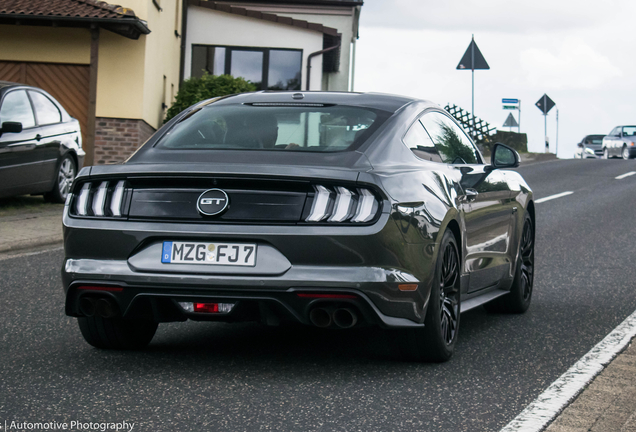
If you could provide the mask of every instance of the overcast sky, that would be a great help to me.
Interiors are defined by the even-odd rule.
[[[447,103],[455,104],[467,110],[471,109],[471,70],[455,70],[473,35],[491,69],[475,71],[475,115],[500,128],[509,112],[502,109],[501,98],[521,98],[521,132],[528,133],[529,151],[544,151],[544,117],[535,104],[545,92],[558,105],[550,111],[547,120],[550,149],[554,152],[556,141],[556,111],[559,110],[558,156],[564,158],[572,157],[577,142],[586,134],[606,134],[618,124],[636,124],[636,0],[535,0],[531,1],[497,0],[366,0],[362,8],[356,60],[355,90],[384,92],[407,95],[430,100],[443,106]]]

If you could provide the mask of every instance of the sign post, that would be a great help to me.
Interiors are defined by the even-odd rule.
[[[543,112],[544,116],[545,145],[545,152],[548,153],[549,151],[549,142],[547,134],[547,115],[550,110],[555,106],[555,103],[545,94],[534,104]]]
[[[483,55],[477,46],[474,40],[474,33],[470,44],[459,63],[456,69],[459,70],[466,70],[470,69],[472,73],[472,103],[471,108],[472,122],[473,130],[475,127],[474,98],[474,71],[479,69],[486,70],[490,69],[490,68]]]

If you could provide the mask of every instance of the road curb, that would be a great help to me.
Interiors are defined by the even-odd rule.
[[[0,246],[0,254],[12,253],[16,253],[31,249],[38,247],[60,245],[60,247],[63,243],[63,239],[61,235],[59,236],[53,236],[43,237],[35,239],[26,240],[15,243],[9,246]]]
[[[585,389],[596,377],[624,351],[636,336],[636,311],[635,311],[554,382],[505,427],[499,432],[535,432],[544,431]]]
[[[549,153],[521,153],[520,156],[521,159],[520,162],[523,166],[534,165],[534,164],[547,162],[559,160],[555,154]]]

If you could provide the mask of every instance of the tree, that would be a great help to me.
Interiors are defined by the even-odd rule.
[[[229,75],[211,75],[206,72],[200,77],[193,77],[184,81],[182,86],[176,96],[175,101],[172,106],[168,109],[164,122],[166,122],[178,114],[185,109],[201,101],[212,98],[222,96],[253,91],[257,89],[254,84],[240,77],[235,78]]]
[[[442,130],[442,134],[436,144],[438,151],[442,156],[445,161],[452,163],[476,163],[475,154],[471,148],[464,143],[462,139],[453,128],[441,122],[440,121],[439,126]]]

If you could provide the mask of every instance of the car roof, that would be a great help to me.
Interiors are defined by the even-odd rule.
[[[418,99],[403,96],[377,93],[337,92],[307,91],[258,91],[260,92],[245,93],[229,96],[219,100],[213,103],[218,105],[244,103],[269,103],[302,104],[321,103],[365,107],[378,109],[390,112],[394,112],[406,105],[413,102],[418,101]]]
[[[8,87],[23,86],[23,84],[18,83],[14,82],[4,81],[0,81],[0,90],[1,90]]]

